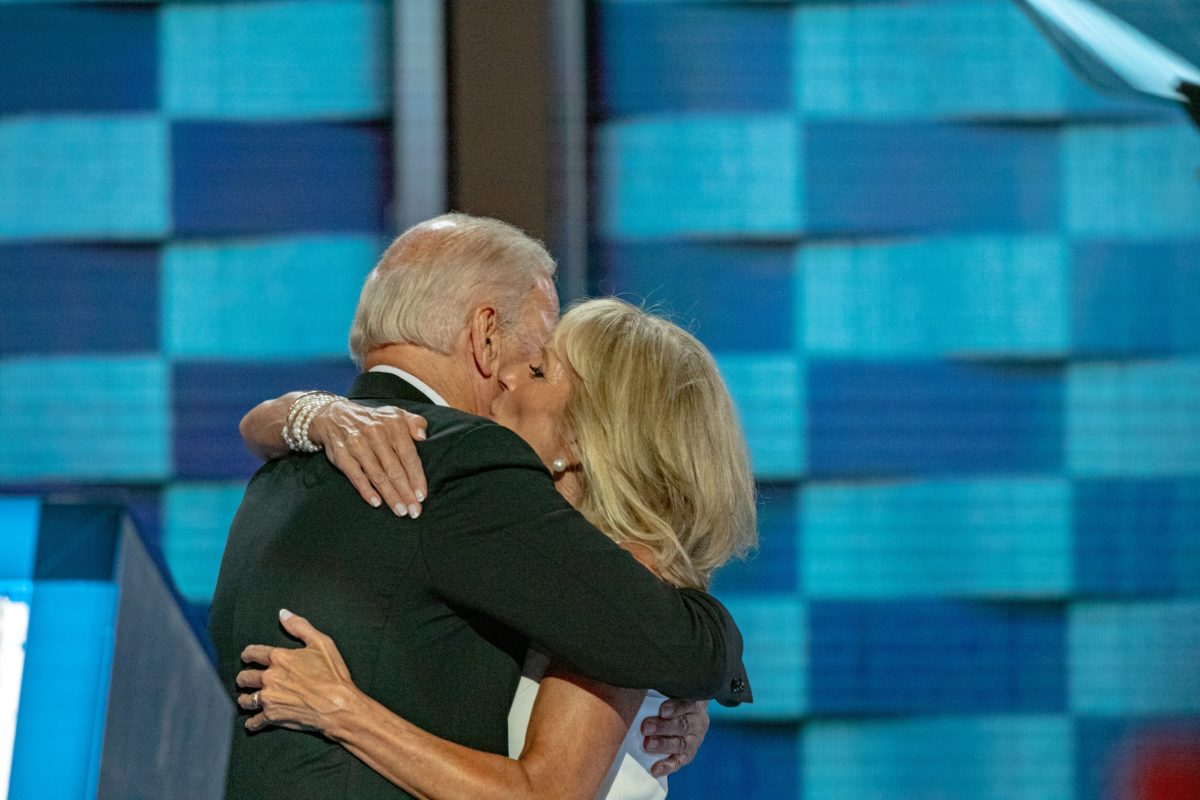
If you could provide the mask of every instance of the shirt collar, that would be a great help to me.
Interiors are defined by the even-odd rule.
[[[398,368],[389,365],[381,364],[370,368],[369,372],[380,372],[392,374],[402,379],[423,393],[436,405],[446,407],[450,406],[446,400],[438,393],[414,375]]]

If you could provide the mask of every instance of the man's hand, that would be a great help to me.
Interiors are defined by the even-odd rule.
[[[646,718],[642,723],[641,731],[644,736],[643,748],[649,753],[662,754],[667,756],[654,764],[651,771],[655,777],[663,777],[677,771],[693,760],[702,743],[710,724],[706,701],[687,701],[668,699],[660,706],[659,716]]]
[[[383,502],[398,516],[419,517],[422,503],[427,498],[427,486],[421,462],[417,454],[414,442],[426,439],[426,420],[422,417],[392,406],[369,408],[340,398],[318,412],[312,419],[309,435],[313,442],[322,445],[330,462],[345,474],[366,502],[378,508]]]

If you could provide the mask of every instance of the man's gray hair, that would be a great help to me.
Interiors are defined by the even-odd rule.
[[[500,328],[510,330],[519,323],[524,304],[540,277],[551,281],[557,266],[543,245],[518,229],[497,220],[450,212],[412,226],[391,244],[364,283],[350,335],[350,346],[354,359],[361,367],[368,352],[391,343],[415,344],[443,354],[451,353],[473,310],[485,302],[496,306]]]

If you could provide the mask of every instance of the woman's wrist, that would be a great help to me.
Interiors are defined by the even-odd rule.
[[[339,686],[328,696],[335,709],[323,716],[320,732],[328,738],[342,745],[352,739],[355,733],[363,728],[367,717],[372,711],[373,701],[352,684]]]

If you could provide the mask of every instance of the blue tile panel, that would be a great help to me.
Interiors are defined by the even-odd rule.
[[[725,595],[725,602],[741,628],[745,642],[744,659],[747,670],[753,677],[755,700],[752,706],[729,709],[713,705],[711,712],[714,716],[743,720],[793,720],[805,713],[808,706],[806,676],[809,670],[807,619],[802,601],[794,593],[778,594],[755,593],[750,595]]]
[[[1068,129],[1063,135],[1062,190],[1066,228],[1078,238],[1145,240],[1200,237],[1200,183],[1195,177],[1197,153],[1195,130],[1182,126],[1145,125],[1141,126],[1103,126]]]
[[[382,233],[388,224],[385,212],[392,196],[390,127],[382,124],[179,122],[172,125],[173,207],[176,233],[184,237],[292,232],[333,232]]]
[[[258,468],[259,462],[247,450],[238,433],[238,425],[243,415],[259,402],[293,390],[320,388],[337,392],[345,392],[358,370],[347,360],[285,363],[262,363],[201,361],[176,363],[172,376],[174,469],[177,477],[192,479],[246,479]]]
[[[811,598],[892,598],[945,596],[1065,598],[1073,587],[1072,498],[1070,481],[1060,479],[1018,480],[943,481],[876,485],[859,483],[834,484],[808,483],[802,495],[804,541],[802,559],[804,595]]]
[[[180,243],[168,246],[163,257],[163,349],[178,359],[276,359],[336,357],[348,354],[347,335],[363,281],[382,249],[377,238],[369,236],[304,236],[271,240]]]
[[[154,111],[158,104],[158,9],[152,5],[135,6],[112,4],[97,6],[45,4],[0,6],[0,114],[86,110],[91,112],[110,111]]]
[[[757,487],[757,528],[759,536],[759,547],[744,561],[733,560],[715,574],[714,591],[717,595],[754,591],[777,593],[799,591],[801,587],[799,583],[800,544],[802,535],[798,501],[799,489],[795,483],[760,483]]]
[[[1066,322],[1069,302],[1068,247],[1056,236],[926,239],[883,244],[811,246],[802,249],[798,281],[803,284],[803,340],[797,343],[812,354],[846,357],[914,357],[963,354],[1034,357],[1062,356],[1068,348],[1069,331]]]
[[[1008,713],[1065,712],[1067,707],[1066,623],[1062,604],[979,604],[909,600],[890,602],[813,601],[809,601],[810,706],[814,714]]]
[[[649,308],[666,314],[694,333],[716,352],[769,350],[791,339],[796,248],[790,244],[766,243],[759,244],[673,243],[629,243],[608,245],[599,255],[604,268],[600,280],[601,292],[644,298]]]
[[[716,6],[663,5],[631,3],[600,5],[593,20],[599,41],[597,51],[598,66],[595,104],[603,114],[637,115],[666,110],[687,111],[695,110],[740,112],[785,111],[791,108],[791,9],[784,5]]]
[[[599,226],[605,235],[614,239],[733,235],[766,237],[796,234],[803,228],[803,189],[802,130],[789,115],[760,114],[756,115],[703,115],[643,119],[606,125],[597,132],[597,179]]]
[[[157,238],[166,234],[170,223],[167,123],[157,117],[128,115],[121,117],[0,117],[0,240],[42,238],[76,239],[86,237],[121,240]]]
[[[670,795],[687,798],[769,798],[773,800],[799,800],[804,797],[801,752],[801,733],[792,725],[737,725],[715,719],[705,738],[703,745],[704,754],[686,768],[669,777]]]
[[[383,0],[287,0],[283,2],[230,4],[218,2],[164,5],[162,16],[163,108],[171,117],[201,119],[375,119],[386,115],[390,108],[389,12]]]
[[[1078,477],[1143,477],[1200,475],[1200,359],[1162,361],[1077,363],[1068,367],[1066,378],[1066,409],[1067,464],[1071,474]]]
[[[876,123],[810,122],[804,126],[807,229],[821,233],[917,232],[990,233],[1047,232],[1057,229],[1060,214],[1059,191],[1060,163],[1058,133],[1050,128],[1005,128],[909,122]]]
[[[1073,773],[1073,743],[1071,718],[1063,716],[1033,715],[880,721],[821,721],[806,727],[803,741],[805,797],[814,800],[861,800],[865,798],[970,798],[974,800],[1041,800],[1071,797]]]
[[[1069,612],[1070,674],[1070,710],[1078,714],[1095,716],[1180,715],[1200,715],[1200,674],[1196,656],[1200,651],[1200,602],[1191,598],[1153,601],[1076,603]]]
[[[851,362],[813,361],[808,364],[808,461],[812,476],[914,475],[1055,472],[1062,468],[1062,395],[1060,370],[1054,366],[969,364],[946,362]]]
[[[245,486],[242,481],[214,483],[178,483],[166,491],[164,501],[167,523],[163,533],[163,550],[172,575],[181,593],[190,600],[207,604],[211,601],[229,528],[242,499]]]
[[[0,362],[0,480],[7,482],[29,482],[43,479],[132,481],[165,479],[170,473],[168,375],[167,362],[156,356],[122,356],[116,357],[25,359]]]
[[[764,479],[795,478],[805,470],[805,421],[806,391],[803,367],[796,358],[787,353],[737,354],[716,354],[718,366],[731,394],[747,440],[755,475]]]
[[[157,246],[44,244],[40,245],[0,245],[0,336],[0,356],[27,354],[130,352],[152,353],[158,349],[158,304],[159,254]]]
[[[1200,352],[1200,271],[1197,267],[1200,239],[1185,241],[1134,242],[1124,241],[1079,242],[1073,245],[1071,259],[1071,321],[1073,349],[1080,354],[1103,356],[1127,356]]]
[[[1074,538],[1076,590],[1086,595],[1200,595],[1200,498],[1200,478],[1138,480],[1122,479],[1074,480]]]
[[[33,578],[34,572],[41,503],[35,497],[0,497],[0,581],[28,581]]]

